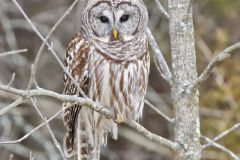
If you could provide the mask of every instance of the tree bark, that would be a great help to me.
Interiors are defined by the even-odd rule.
[[[180,144],[180,148],[176,154],[176,160],[200,160],[201,155],[200,134],[199,107],[198,91],[194,91],[193,93],[186,92],[186,88],[197,79],[196,58],[195,52],[194,33],[193,22],[192,17],[191,0],[169,0],[169,28],[171,44],[171,52],[172,60],[173,78],[172,95],[174,106],[174,113],[175,117],[174,130],[174,140]]]

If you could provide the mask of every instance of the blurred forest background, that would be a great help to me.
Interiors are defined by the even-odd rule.
[[[240,122],[240,54],[235,53],[233,56],[217,66],[209,80],[200,88],[200,98],[201,132],[207,137],[212,138],[235,124]],[[240,41],[240,0],[195,0],[193,4],[198,70],[200,73],[212,58],[214,54],[234,43]],[[29,80],[31,65],[42,42],[35,34],[14,4],[9,0],[0,0],[0,53],[11,50],[27,48],[29,52],[4,57],[0,58],[0,83],[7,84],[11,78],[12,74],[16,74],[13,86],[21,89],[25,89]],[[119,134],[119,138],[116,142],[110,139],[107,147],[102,149],[102,159],[107,160],[172,160],[174,156],[171,151],[152,142],[145,138],[135,131],[121,124]],[[54,145],[47,129],[43,127],[21,143],[0,145],[0,159],[5,160],[12,154],[14,155],[13,159],[18,160],[29,159],[30,151],[38,160],[57,160],[62,158]],[[30,102],[26,101],[24,104],[8,112],[7,114],[0,116],[0,140],[14,140],[20,138],[36,126],[42,122],[42,120],[37,113]],[[50,29],[71,4],[73,0],[17,0],[42,34],[46,36]],[[40,62],[37,72],[37,81],[40,87],[62,93],[63,87],[63,76],[62,71],[57,62],[46,48],[40,60]],[[147,95],[148,100],[169,116],[173,116],[170,90],[170,86],[160,76],[152,61],[150,79]],[[80,21],[80,11],[82,7],[80,3],[54,32],[50,39],[54,48],[61,58],[64,58],[66,46],[73,36],[79,31]],[[170,67],[171,63],[168,29],[168,21],[160,12],[153,0],[145,0],[150,16],[149,26],[153,33]],[[173,125],[168,122],[146,105],[144,110],[144,114],[139,123],[152,132],[167,138],[172,139],[173,133]],[[37,99],[37,104],[44,116],[49,117],[58,111],[61,107],[61,103],[53,99],[42,97]],[[240,128],[218,142],[240,156]],[[231,158],[227,154],[211,147],[203,151],[202,160],[228,160]],[[61,144],[65,131],[61,115],[50,123],[54,133]],[[0,109],[13,102],[17,97],[12,94],[0,91]],[[161,0],[162,5],[167,9],[167,0]]]

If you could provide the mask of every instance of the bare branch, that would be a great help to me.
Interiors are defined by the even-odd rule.
[[[55,151],[55,146],[53,146],[48,138],[44,136],[44,134],[40,132],[34,132],[34,134],[32,134],[31,141],[33,143],[37,142],[37,146],[38,145],[45,150],[43,151],[48,155],[49,159],[58,159],[58,157],[59,157]],[[15,113],[13,117],[12,117],[14,121],[13,123],[17,126],[17,128],[21,129],[22,133],[25,134],[26,134],[35,128],[36,127],[32,125],[25,120],[23,115],[17,115]],[[35,155],[41,159],[46,159],[44,158],[40,158],[39,156],[43,157],[44,156],[40,154],[42,153],[37,153],[35,150]],[[26,148],[26,151],[28,152],[24,152],[24,153],[26,157],[28,153],[29,155],[29,150],[31,150],[31,148]],[[17,144],[11,145],[10,146],[19,146],[20,143]],[[4,146],[8,146],[10,145],[1,145]]]
[[[47,122],[46,124],[47,128],[51,136],[56,147],[59,151],[63,159],[66,160],[66,158],[62,149],[54,134],[53,133],[51,128]],[[43,115],[39,109],[36,103],[33,99],[32,97],[31,100],[31,101],[34,107],[42,119],[46,122],[47,120],[47,118],[43,116]]]
[[[216,83],[217,84],[219,88],[221,88],[225,91],[231,90],[231,87],[225,83],[227,82],[224,81],[224,77],[221,73],[217,66],[216,66],[214,70],[212,70],[212,74],[214,75]],[[197,40],[197,44],[199,48],[203,54],[205,58],[208,62],[208,63],[210,62],[212,58],[211,57],[212,53],[210,49],[206,43],[202,38],[201,38]],[[225,100],[229,103],[231,108],[238,108],[238,105],[235,97],[232,92],[224,92],[226,93]]]
[[[23,49],[19,50],[15,50],[6,52],[0,53],[0,58],[6,56],[15,54],[27,52],[29,50],[27,49]]]
[[[0,144],[12,144],[21,142],[27,138],[33,133],[45,125],[51,121],[55,118],[62,113],[63,109],[60,110],[51,117],[44,122],[39,125],[25,135],[19,139],[11,141],[0,142]]]
[[[29,160],[35,160],[35,158],[32,153],[32,151],[31,151],[29,156]]]
[[[89,99],[75,96],[71,95],[62,95],[55,92],[39,88],[38,89],[34,89],[27,91],[25,91],[17,89],[11,87],[7,87],[3,85],[0,85],[0,90],[4,90],[4,91],[13,93],[24,97],[29,96],[27,97],[42,96],[46,96],[58,99],[59,100],[64,101],[77,102],[80,104],[84,104],[98,112],[102,113],[102,114],[111,118],[113,117],[111,112],[105,107],[99,106]],[[156,135],[150,132],[136,122],[130,121],[131,122],[126,122],[126,124],[135,129],[151,140],[155,141],[162,145],[166,146],[174,150],[178,149],[178,144],[162,137]],[[0,143],[15,143],[20,142],[25,139],[32,133],[43,126],[44,125],[51,120],[52,120],[52,118],[58,116],[56,115],[55,115],[48,120],[40,125],[23,137],[19,139],[14,141],[2,142]]]
[[[54,25],[50,30],[46,37],[43,41],[37,53],[37,55],[35,59],[35,61],[32,68],[31,73],[30,79],[28,85],[27,89],[28,88],[29,89],[31,88],[33,83],[35,80],[35,76],[38,64],[43,50],[45,45],[46,45],[47,41],[49,38],[59,25],[64,19],[72,10],[75,5],[76,5],[79,0],[75,0],[71,5],[64,13]]]
[[[119,136],[120,136],[131,142],[132,142],[148,150],[149,151],[157,153],[161,155],[162,156],[171,157],[172,153],[173,154],[171,150],[169,148],[162,146],[155,142],[148,139],[140,133],[137,132],[137,131],[130,128],[126,126],[126,127],[122,125],[123,126],[119,126]],[[133,137],[135,138],[132,138]]]
[[[15,73],[13,73],[11,78],[8,84],[7,85],[7,86],[11,86],[15,79]]]
[[[197,90],[200,86],[202,84],[206,81],[214,67],[220,62],[221,62],[227,58],[231,56],[232,51],[233,51],[240,48],[240,42],[239,42],[225,49],[219,53],[217,55],[208,65],[197,79],[189,86],[188,87],[186,91],[188,92],[186,93],[192,93]]]
[[[158,109],[150,102],[146,99],[143,101],[151,108],[165,119],[169,122],[172,123],[174,123],[174,119],[171,118],[164,113]]]
[[[72,76],[67,70],[61,60],[58,55],[53,48],[53,46],[46,42],[45,39],[38,30],[26,14],[22,8],[18,3],[16,0],[12,0],[14,4],[15,4],[22,14],[27,21],[29,23],[33,30],[37,35],[44,43],[45,40],[45,43],[50,51],[52,51],[49,53],[53,53],[52,54],[55,58],[59,64],[60,66],[63,70],[77,87],[80,93],[85,97],[87,97],[80,87],[79,86],[75,79]]]
[[[27,85],[27,90],[30,90],[35,80],[35,73],[36,71],[34,65],[31,65],[31,72],[29,81]],[[36,59],[37,59],[37,58],[36,57]]]
[[[235,154],[231,151],[225,147],[219,144],[204,136],[201,136],[202,138],[206,140],[206,141],[210,143],[215,147],[225,152],[231,156],[234,160],[240,160],[240,158]]]
[[[240,128],[240,123],[235,124],[233,127],[232,127],[227,130],[226,130],[211,140],[214,142],[218,141],[219,140],[230,133]],[[202,145],[202,149],[204,149],[212,145],[212,143],[209,143]]]
[[[149,43],[152,49],[153,49],[154,55],[161,69],[161,73],[160,73],[163,78],[171,85],[172,83],[172,75],[168,66],[166,62],[160,49],[159,48],[157,43],[149,28],[147,30],[147,34],[149,41]]]
[[[21,97],[19,98],[12,103],[0,110],[0,116],[4,114],[8,111],[14,108],[15,107],[16,107],[24,102],[24,99]]]
[[[165,138],[159,136],[155,134],[150,132],[142,126],[136,122],[134,121],[127,121],[126,124],[131,127],[137,130],[137,132],[141,133],[142,134],[149,139],[154,141],[173,150],[174,151],[178,150],[179,148],[179,147],[178,143],[174,142],[171,141]]]
[[[155,1],[157,5],[159,10],[160,10],[161,14],[162,12],[166,18],[169,19],[169,16],[167,12],[162,5],[159,0],[153,0]]]
[[[1,90],[19,95],[26,98],[37,96],[46,96],[54,98],[59,100],[62,101],[77,102],[82,105],[83,104],[88,105],[86,106],[91,107],[95,110],[109,117],[113,117],[111,112],[105,107],[97,105],[90,99],[88,98],[84,98],[73,95],[64,95],[48,90],[40,88],[36,89],[34,89],[27,91],[22,90],[10,87],[6,87],[6,86],[0,84],[0,90]]]
[[[66,160],[66,156],[65,156],[63,151],[60,145],[55,136],[48,123],[46,123],[47,128],[53,140],[56,147],[59,151],[63,159]],[[44,119],[45,123],[47,120],[46,116]]]

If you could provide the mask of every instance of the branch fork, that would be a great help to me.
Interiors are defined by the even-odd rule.
[[[238,42],[225,49],[216,55],[208,65],[203,71],[200,75],[192,84],[187,87],[186,92],[189,93],[193,93],[207,80],[210,75],[211,72],[216,65],[226,59],[230,57],[233,51],[240,48],[240,42]]]

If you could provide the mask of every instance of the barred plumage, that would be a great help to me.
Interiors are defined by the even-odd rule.
[[[66,55],[65,64],[69,72],[77,82],[87,96],[99,105],[106,106],[114,113],[115,119],[110,119],[91,109],[74,103],[66,102],[63,104],[64,112],[63,116],[64,122],[67,128],[67,133],[64,140],[64,144],[65,152],[69,157],[77,153],[79,159],[100,160],[100,145],[106,145],[109,131],[113,138],[117,139],[117,124],[115,121],[119,122],[127,120],[136,120],[141,117],[144,103],[144,97],[146,90],[148,79],[150,60],[149,54],[147,50],[148,46],[147,39],[145,33],[147,22],[147,11],[141,0],[105,0],[101,1],[95,0],[90,0],[83,14],[83,22],[82,29],[70,43]],[[117,21],[118,9],[123,14],[129,13],[132,9],[135,14],[139,14],[136,28],[121,31],[119,27],[114,25],[119,31],[119,36],[117,40],[115,35],[101,35],[109,31],[98,31],[94,30],[93,22],[95,17],[99,20],[99,15],[105,14],[106,10],[113,12],[114,20]],[[66,94],[82,96],[75,85],[72,83],[70,78],[65,73],[64,78],[64,93]],[[100,23],[97,30],[105,29],[103,25]],[[126,12],[127,7],[130,7],[131,9]],[[108,13],[106,17],[110,20]],[[136,21],[137,18],[131,18]],[[111,2],[110,4],[105,2]]]

